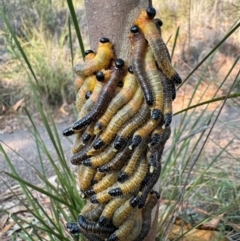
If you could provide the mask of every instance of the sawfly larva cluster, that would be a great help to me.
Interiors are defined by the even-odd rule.
[[[85,63],[76,65],[73,70],[77,75],[75,82],[75,88],[77,92],[76,101],[76,107],[78,114],[78,120],[62,132],[64,136],[74,135],[75,139],[72,150],[73,154],[70,160],[72,164],[77,166],[77,174],[81,197],[86,199],[86,204],[79,215],[77,222],[70,222],[65,226],[72,235],[80,233],[91,241],[113,241],[120,240],[141,241],[147,236],[151,226],[151,212],[158,201],[160,194],[152,189],[158,180],[161,170],[161,158],[165,144],[171,133],[170,125],[172,120],[172,102],[176,96],[175,84],[181,84],[181,78],[171,64],[170,54],[161,36],[162,20],[154,19],[156,12],[152,6],[145,10],[141,10],[139,16],[129,29],[131,52],[130,66],[126,66],[123,59],[115,58],[112,44],[108,38],[101,38],[96,52],[90,50],[86,51]]]

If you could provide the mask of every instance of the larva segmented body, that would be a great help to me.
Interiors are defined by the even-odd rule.
[[[106,172],[118,170],[122,168],[130,156],[132,152],[133,151],[128,148],[129,147],[125,147],[121,152],[117,153],[117,154],[111,161],[100,167],[99,166],[99,171],[104,172]]]
[[[115,232],[111,234],[107,240],[107,241],[111,241],[124,240],[127,236],[128,238],[128,235],[132,229],[134,225],[135,220],[135,216],[134,214],[132,215],[127,219],[123,223]],[[136,213],[136,210],[135,211]]]
[[[144,153],[146,149],[146,140],[144,141],[142,141],[139,147],[134,150],[128,162],[124,168],[119,172],[118,176],[118,180],[119,182],[123,182],[133,174],[136,168],[138,163],[140,160],[142,153]]]
[[[107,188],[111,186],[117,181],[118,173],[114,172],[115,173],[110,173],[104,176],[99,182],[95,184],[86,191],[86,194],[89,196],[91,196],[102,191]]]
[[[133,71],[136,76],[144,94],[145,100],[146,98],[146,103],[151,106],[154,102],[154,99],[151,87],[148,79],[146,73],[144,65],[144,59],[147,48],[147,42],[141,30],[136,26],[132,26],[131,28],[132,36],[131,34],[132,50],[132,63]]]
[[[163,129],[171,124],[172,120],[172,89],[171,84],[167,78],[164,75],[160,70],[159,73],[162,83],[164,95],[164,118]]]
[[[114,150],[114,145],[112,144],[106,148],[103,152],[98,155],[93,156],[83,161],[83,165],[94,167],[98,167],[103,165],[110,161],[116,154],[116,152]]]
[[[105,206],[104,204],[99,204],[94,206],[96,206],[96,207],[90,211],[84,214],[84,217],[88,220],[93,221],[97,221],[99,218]],[[82,211],[81,214],[82,215],[83,215]]]
[[[145,157],[142,157],[139,165],[135,172],[128,180],[123,183],[120,183],[115,186],[117,187],[112,187],[109,191],[108,193],[112,196],[116,196],[123,195],[133,192],[134,190],[138,190],[142,181],[147,173],[148,169],[148,165],[147,160]]]
[[[94,149],[98,149],[104,145],[109,143],[115,136],[117,132],[127,120],[133,116],[139,109],[142,103],[143,99],[142,92],[141,88],[138,88],[133,97],[122,109],[120,109],[112,119],[108,125],[106,129],[95,142],[94,145]]]
[[[157,63],[159,67],[167,77],[168,78],[172,80],[175,84],[181,84],[182,82],[181,78],[172,66],[170,62],[169,63],[168,55],[166,52],[166,46],[162,39],[161,35],[159,32],[153,19],[155,15],[150,13],[152,9],[154,8],[150,7],[146,10],[142,10],[140,15],[138,18],[135,22],[136,25],[139,26],[148,42],[151,48]]]
[[[133,228],[132,229],[128,235],[128,241],[134,241],[139,235],[142,229],[142,225],[143,221],[142,216],[142,210],[137,210],[135,216],[136,214],[136,216]]]
[[[95,222],[88,221],[83,215],[79,215],[78,220],[79,226],[86,232],[103,236],[103,237],[107,237],[112,233],[114,232],[116,228],[112,226],[103,227],[103,226],[101,227]]]
[[[89,90],[90,91],[92,92],[94,88],[97,81],[96,76],[94,75],[90,75],[92,76],[87,77],[84,82],[82,86],[79,90],[76,96],[76,108],[79,113],[81,110],[81,109],[86,101],[86,94]]]
[[[78,167],[78,180],[79,186],[81,191],[84,191],[88,189],[91,185],[91,181],[93,178],[96,172],[96,170],[92,168],[88,167],[86,167],[81,165],[79,166]]]
[[[135,76],[132,73],[128,72],[129,73],[125,76],[124,81],[123,87],[117,95],[113,98],[108,107],[108,108],[104,114],[98,121],[95,127],[95,134],[96,134],[101,130],[105,128],[111,119],[121,107],[127,103],[133,96],[138,86],[137,83]]]
[[[151,109],[151,117],[156,120],[158,120],[162,118],[163,116],[164,102],[163,93],[163,89],[158,70],[156,66],[154,57],[150,47],[148,47],[147,52],[145,56],[145,63],[146,73],[150,82],[150,85],[152,89],[154,97],[154,103]]]
[[[142,214],[142,220],[143,220],[142,224],[141,231],[134,241],[140,241],[144,240],[144,239],[148,234],[150,230],[151,226],[151,213],[153,208],[154,208],[158,201],[159,197],[154,191],[151,195],[151,192],[148,197],[147,202],[143,209]]]
[[[140,197],[139,196],[135,196],[135,197],[129,199],[122,205],[116,209],[113,215],[112,221],[115,227],[120,227],[123,222],[131,215],[134,210],[138,205],[140,201]]]
[[[75,65],[73,69],[76,74],[82,77],[91,75],[92,74],[102,69],[104,69],[108,67],[110,63],[110,61],[113,57],[112,42],[111,44],[107,38],[102,38],[99,43],[96,55],[92,59],[87,61],[83,64],[79,64]]]
[[[136,129],[137,129],[145,123],[150,116],[150,110],[147,104],[144,102],[139,110],[134,117],[133,117],[128,121],[126,123],[119,131],[116,138],[114,142],[114,145],[115,149],[119,150],[123,149],[126,145],[128,139]]]
[[[125,197],[117,197],[113,199],[107,204],[106,204],[104,209],[99,219],[99,223],[101,226],[105,226],[106,224],[110,222],[110,220],[112,217],[116,209],[120,206],[127,201],[128,197],[127,196]]]
[[[98,99],[92,110],[84,117],[76,122],[75,123],[72,128],[74,129],[72,130],[79,130],[90,124],[93,120],[94,121],[100,116],[104,113],[108,106],[115,93],[115,89],[117,88],[118,83],[124,76],[125,75],[124,62],[122,59],[117,59],[115,62],[115,67],[113,72],[109,80],[103,87],[101,91]]]

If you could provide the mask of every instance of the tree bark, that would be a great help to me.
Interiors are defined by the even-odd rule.
[[[115,56],[117,58],[121,58],[127,63],[125,64],[130,64],[131,58],[131,47],[129,37],[130,32],[130,28],[139,14],[141,9],[145,9],[153,4],[151,0],[127,0],[123,1],[119,0],[85,0],[85,4],[89,33],[90,42],[90,46],[92,50],[96,51],[98,43],[100,38],[104,37],[108,38],[113,43]],[[155,240],[157,233],[158,209],[159,204],[152,210],[152,227],[149,234],[143,241],[151,241]],[[156,184],[156,190],[159,190],[159,184]]]

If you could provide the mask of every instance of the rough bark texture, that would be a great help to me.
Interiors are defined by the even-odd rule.
[[[88,26],[89,31],[90,45],[91,49],[96,50],[100,38],[105,37],[109,38],[114,45],[114,51],[116,58],[123,58],[126,62],[130,62],[131,48],[129,39],[130,29],[134,21],[140,13],[140,9],[144,8],[145,9],[152,4],[151,0],[127,0],[123,1],[119,0],[85,0],[85,4]],[[157,233],[158,209],[158,205],[153,209],[152,216],[152,228],[148,236],[144,241],[154,241]],[[158,184],[157,184],[156,190],[160,189]]]

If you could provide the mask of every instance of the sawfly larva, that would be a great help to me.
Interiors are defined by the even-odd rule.
[[[140,160],[142,153],[144,153],[146,149],[146,141],[142,141],[139,147],[134,150],[132,155],[125,167],[120,171],[118,175],[118,179],[116,179],[120,182],[123,182],[133,174],[136,168],[138,163]]]
[[[132,63],[133,71],[136,76],[144,94],[145,100],[146,98],[146,103],[151,106],[154,102],[154,99],[151,87],[150,86],[145,70],[144,61],[145,54],[147,49],[147,42],[142,32],[138,27],[139,26],[132,26],[130,30],[132,34],[131,36],[132,48]]]
[[[148,42],[151,48],[154,55],[156,61],[159,67],[167,77],[168,78],[172,80],[175,84],[180,84],[183,82],[182,81],[179,75],[175,70],[171,64],[168,58],[168,55],[165,48],[166,46],[161,36],[161,35],[156,26],[154,19],[156,12],[156,10],[152,7],[150,7],[146,10],[142,10],[140,15],[136,21],[135,22],[136,25],[139,26]]]
[[[117,59],[115,62],[115,67],[111,76],[107,83],[103,86],[96,104],[94,106],[92,110],[85,116],[81,119],[74,123],[73,127],[73,130],[79,130],[90,124],[93,120],[94,121],[105,112],[111,100],[114,96],[115,94],[115,90],[119,81],[123,78],[124,78],[125,73],[124,62],[122,59]]]
[[[92,59],[87,61],[83,64],[79,64],[75,65],[73,69],[76,74],[83,77],[86,76],[88,76],[95,72],[100,71],[98,70],[104,69],[108,67],[110,63],[110,61],[113,57],[113,52],[112,45],[107,38],[101,38],[99,43],[96,55]]]
[[[95,128],[95,134],[96,134],[100,131],[105,128],[111,119],[121,107],[127,103],[133,96],[138,86],[135,76],[130,72],[128,72],[124,79],[123,87],[117,95],[113,98],[108,107],[106,111],[103,115],[97,122]]]
[[[105,130],[95,142],[94,145],[94,149],[98,149],[107,144],[114,138],[117,132],[128,119],[135,115],[141,106],[143,99],[141,87],[140,89],[139,86],[133,97],[124,107],[117,112],[110,122]]]
[[[114,196],[125,195],[139,189],[140,188],[140,184],[144,178],[148,171],[148,165],[147,160],[145,157],[141,157],[140,163],[138,167],[134,173],[128,180],[123,183],[118,183],[115,187],[109,188],[111,189],[107,192],[112,196]]]
[[[138,205],[140,201],[140,197],[138,196],[134,196],[136,197],[132,197],[129,199],[122,205],[116,209],[113,215],[112,220],[113,223],[115,227],[120,227],[125,220],[131,215],[134,210]]]
[[[110,201],[110,202],[106,204],[104,209],[99,219],[99,225],[104,226],[109,223],[116,209],[120,206],[127,201],[128,197],[129,196],[124,196],[126,197],[117,197],[111,200]]]
[[[124,125],[120,130],[117,135],[116,140],[115,138],[114,145],[115,149],[119,150],[123,149],[126,145],[129,137],[131,136],[133,132],[145,123],[150,116],[150,110],[147,104],[144,102],[140,108],[140,110],[128,121]]]

